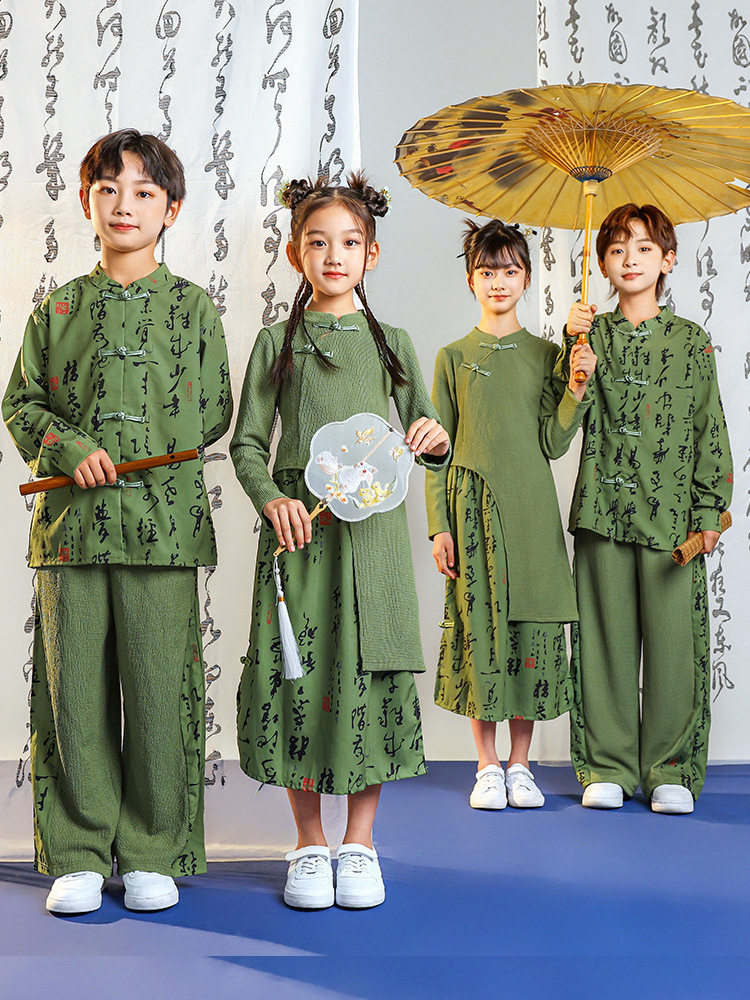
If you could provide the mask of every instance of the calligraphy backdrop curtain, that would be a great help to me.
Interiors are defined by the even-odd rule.
[[[750,754],[747,720],[750,709],[750,673],[747,668],[750,651],[750,561],[749,557],[750,425],[748,418],[748,382],[750,371],[750,209],[736,215],[678,227],[678,261],[667,290],[666,301],[677,313],[700,322],[712,339],[729,427],[735,468],[733,526],[708,560],[713,662],[711,756],[713,760],[749,760]],[[538,7],[538,84],[608,82],[621,84],[646,83],[673,88],[690,88],[746,104],[750,99],[750,3],[649,0],[602,2],[595,0],[540,0]],[[582,238],[559,230],[540,232],[539,284],[542,334],[559,342],[573,294],[580,297]],[[558,485],[566,516],[578,454],[557,466]],[[603,311],[615,307],[607,285],[595,265],[590,299]]]
[[[7,385],[29,311],[51,289],[92,268],[97,259],[92,233],[78,202],[78,165],[96,137],[127,125],[158,134],[177,150],[186,168],[188,196],[177,224],[159,250],[173,271],[205,286],[223,316],[237,400],[247,358],[258,328],[284,318],[297,283],[284,254],[289,212],[276,206],[275,195],[283,178],[321,171],[336,179],[359,163],[357,67],[358,0],[64,0],[0,1],[0,382]],[[206,472],[221,553],[219,570],[201,573],[201,595],[208,688],[209,820],[224,798],[225,761],[237,758],[233,707],[241,653],[245,652],[255,552],[253,509],[234,479],[225,439],[211,449]],[[28,472],[4,431],[0,443],[0,500],[3,510],[0,639],[3,651],[0,708],[0,798],[4,803],[0,854],[30,847],[27,704],[33,614],[32,573],[24,568],[30,504],[24,505],[16,487]],[[252,786],[244,779],[240,792],[249,800]]]

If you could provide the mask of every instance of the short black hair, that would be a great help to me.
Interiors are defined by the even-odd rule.
[[[80,172],[81,187],[86,195],[94,183],[105,176],[118,176],[123,168],[123,152],[129,152],[139,157],[142,162],[144,175],[167,193],[168,207],[175,201],[183,201],[186,195],[186,189],[183,165],[173,150],[157,137],[151,134],[143,134],[132,128],[117,131],[98,139],[89,150],[81,163]]]

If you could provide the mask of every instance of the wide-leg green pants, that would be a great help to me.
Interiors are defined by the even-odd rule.
[[[580,783],[615,782],[630,796],[640,784],[647,798],[659,784],[682,784],[697,798],[705,781],[710,717],[710,654],[705,559],[697,556],[686,568],[675,565],[669,552],[619,542],[580,528],[576,533],[574,564],[580,623],[573,627],[571,669],[575,701],[571,713],[571,755]],[[639,692],[641,652],[643,663],[641,698]]]
[[[183,568],[86,565],[38,570],[33,677],[31,691],[31,768],[33,781],[36,869],[53,876],[85,869],[109,875],[116,857],[119,873],[145,869],[173,876],[204,872],[203,803],[205,743],[205,688],[195,569]]]

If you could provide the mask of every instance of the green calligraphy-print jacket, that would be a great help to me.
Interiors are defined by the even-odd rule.
[[[583,528],[619,540],[668,551],[685,541],[689,530],[719,530],[720,512],[729,506],[732,490],[732,463],[727,429],[719,392],[713,347],[704,329],[663,307],[658,316],[633,327],[619,309],[596,317],[588,339],[598,359],[595,376],[588,388],[593,403],[584,420],[584,437],[578,478],[570,514],[570,531]],[[576,339],[565,336],[566,356],[558,367],[557,376],[567,381],[569,349]]]
[[[226,347],[219,315],[203,288],[171,274],[164,264],[124,289],[97,266],[90,275],[77,278],[53,292],[32,312],[3,403],[3,418],[22,456],[36,476],[71,475],[82,460],[100,448],[105,449],[115,464],[210,444],[227,432],[232,409]],[[98,563],[174,566],[215,565],[217,551],[200,460],[122,476],[115,485],[83,489],[73,486],[37,494],[31,526],[28,564],[33,567]]]

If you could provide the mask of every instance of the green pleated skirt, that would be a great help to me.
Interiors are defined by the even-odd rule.
[[[563,623],[512,622],[508,620],[508,582],[502,526],[498,508],[484,480],[475,472],[454,465],[448,472],[448,507],[453,526],[458,578],[447,581],[445,615],[435,690],[435,703],[451,712],[477,719],[497,722],[514,718],[539,720],[554,719],[571,708],[572,694]],[[528,572],[544,573],[544,567],[533,566]]]
[[[249,643],[238,691],[238,744],[242,769],[251,777],[262,782],[300,790],[338,794],[354,793],[374,784],[425,773],[419,702],[412,672],[369,673],[361,660],[358,632],[357,605],[351,537],[358,525],[340,521],[328,510],[313,522],[313,541],[303,549],[280,555],[281,577],[291,621],[299,643],[305,676],[296,682],[283,679],[272,556],[279,543],[273,530],[263,519],[259,543]],[[310,510],[317,501],[307,490],[302,471],[279,472],[274,479],[285,495],[302,500]]]

